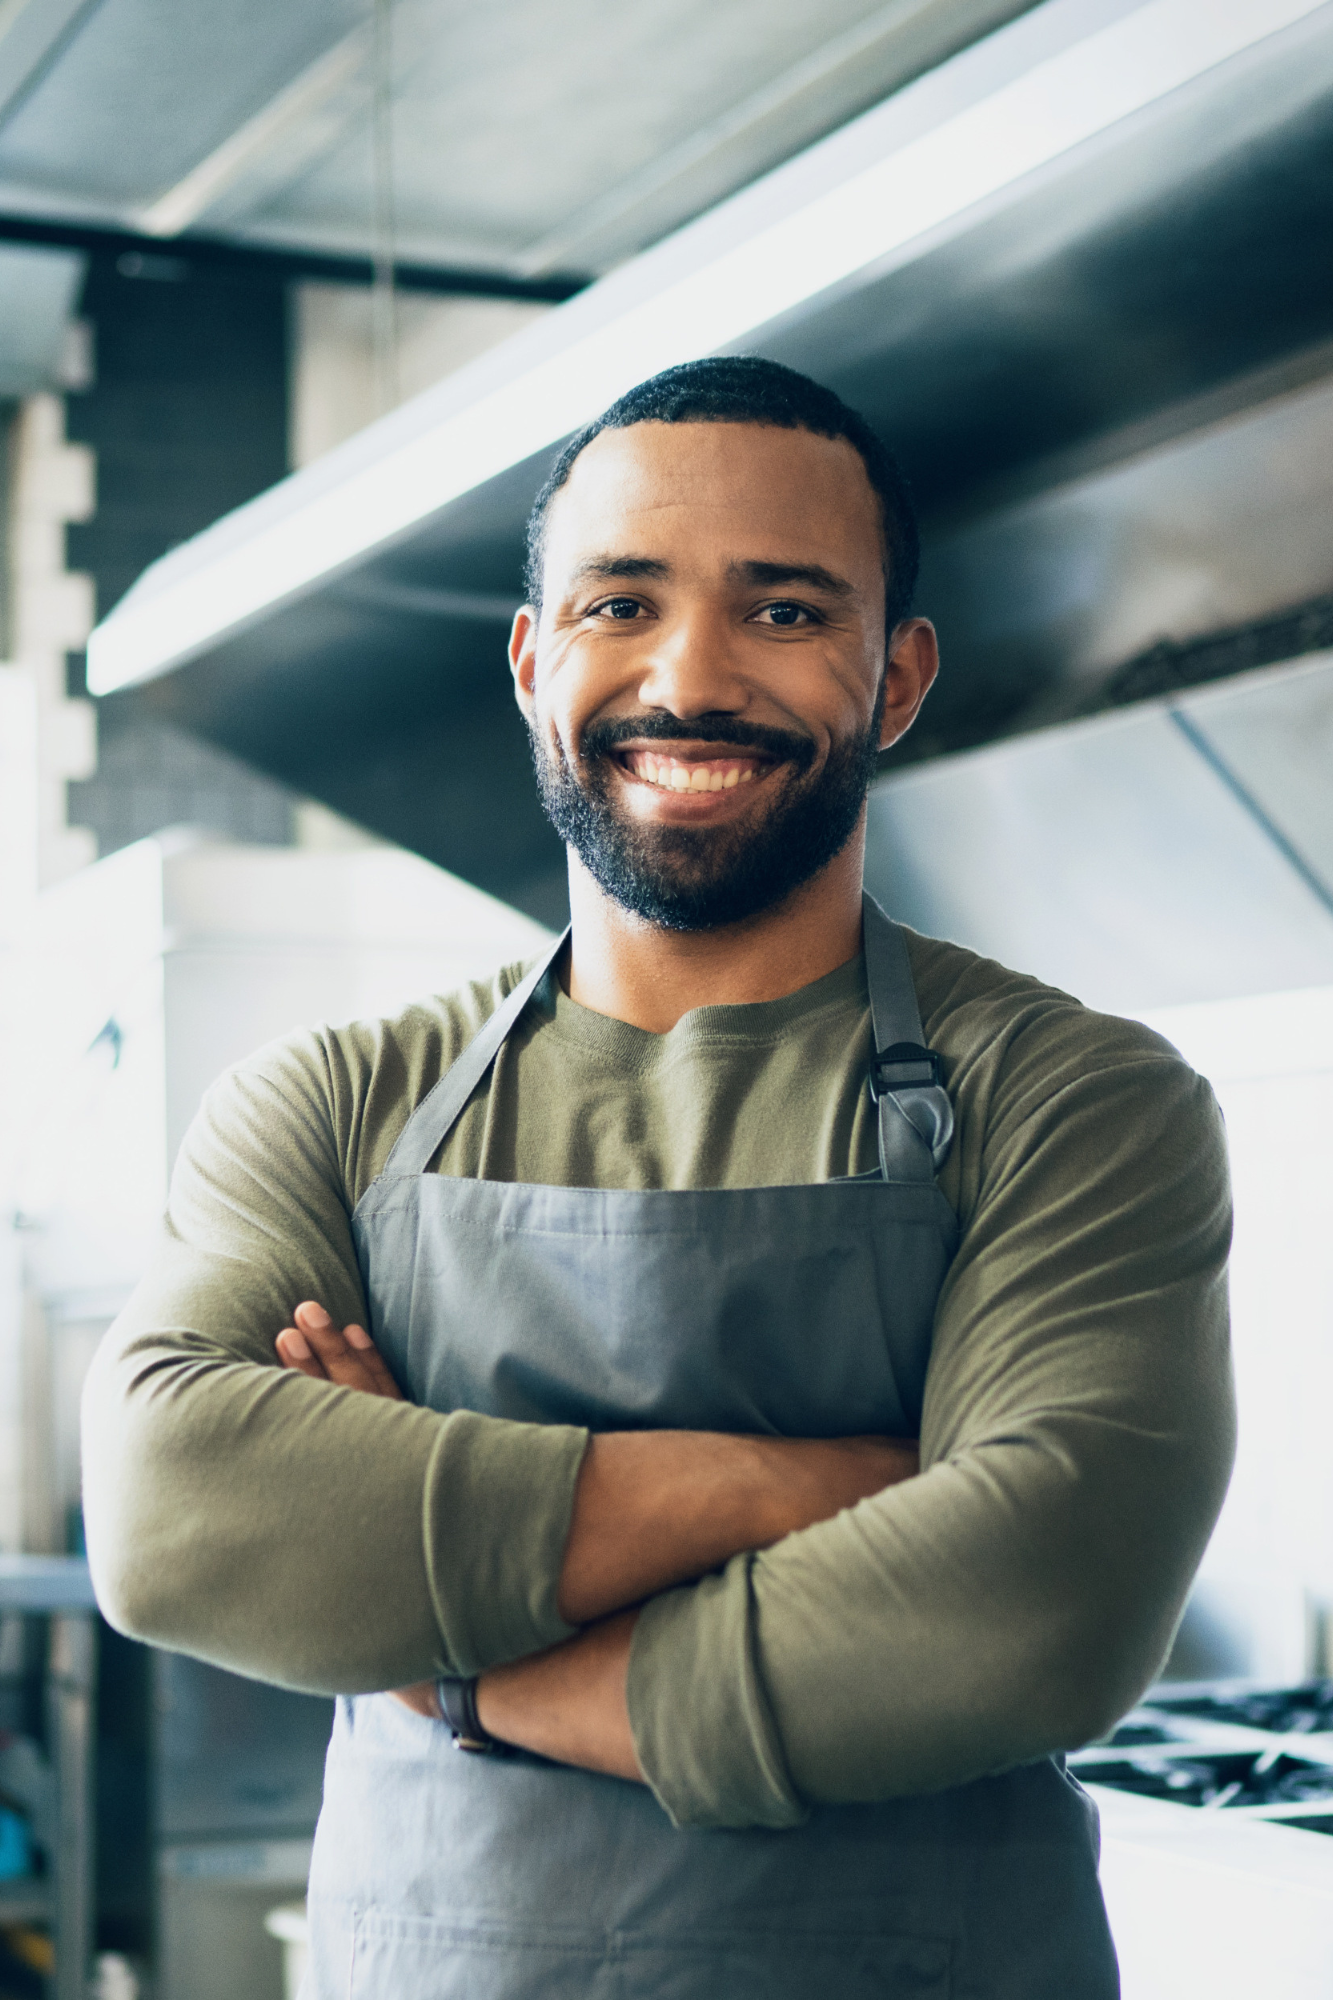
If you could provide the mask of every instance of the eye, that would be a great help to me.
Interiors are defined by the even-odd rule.
[[[783,629],[790,629],[816,622],[816,615],[807,607],[791,600],[781,600],[764,606],[754,615],[758,621]]]
[[[602,602],[592,607],[588,616],[605,616],[621,622],[633,621],[643,608],[637,599],[626,597],[616,597]]]

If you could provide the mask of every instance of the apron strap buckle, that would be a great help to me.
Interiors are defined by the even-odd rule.
[[[875,1054],[870,1062],[869,1083],[872,1097],[877,1103],[882,1096],[910,1087],[943,1087],[943,1071],[939,1055],[934,1051],[910,1042],[898,1042]]]
[[[875,1053],[869,1067],[868,1086],[879,1113],[879,1143],[882,1177],[888,1181],[932,1181],[948,1154],[954,1131],[953,1109],[944,1084],[942,1062],[936,1053],[914,1042],[897,1042]]]

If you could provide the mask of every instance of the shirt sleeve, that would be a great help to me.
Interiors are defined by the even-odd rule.
[[[976,1196],[939,1303],[922,1423],[922,1474],[761,1553],[736,1557],[721,1573],[653,1600],[637,1623],[629,1677],[630,1716],[641,1763],[658,1800],[678,1825],[788,1827],[817,1802],[871,1801],[934,1791],[1096,1738],[1135,1701],[1160,1667],[1226,1488],[1235,1444],[1225,1279],[1230,1210],[1222,1121],[1208,1086],[1144,1029],[1124,1029],[1100,1064],[1020,1052],[995,1114],[959,1139],[977,1149]]]
[[[368,1319],[350,1229],[345,1170],[333,1113],[340,1086],[317,1034],[273,1045],[213,1086],[181,1149],[157,1257],[96,1356],[84,1395],[84,1489],[89,1557],[101,1607],[121,1631],[249,1675],[316,1692],[357,1692],[401,1686],[445,1672],[476,1672],[569,1635],[555,1608],[556,1585],[587,1433],[570,1427],[510,1423],[462,1411],[447,1415],[318,1382],[280,1368],[273,1343],[302,1299],[320,1300],[340,1324]]]

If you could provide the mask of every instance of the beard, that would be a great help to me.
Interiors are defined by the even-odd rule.
[[[606,894],[632,914],[657,927],[679,932],[701,931],[738,923],[778,904],[827,866],[852,838],[876,770],[883,697],[883,684],[866,734],[835,747],[817,776],[808,776],[816,748],[808,736],[741,722],[723,713],[685,723],[665,711],[596,724],[585,731],[579,747],[582,781],[559,746],[551,756],[534,728],[529,735],[540,796],[550,822]],[[622,742],[699,740],[759,751],[786,767],[764,781],[765,811],[722,826],[668,826],[639,822],[618,811],[612,797],[611,758]]]

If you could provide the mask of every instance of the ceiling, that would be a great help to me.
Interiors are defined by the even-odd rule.
[[[392,104],[393,236],[403,257],[529,275],[562,268],[597,274],[756,177],[990,29],[1028,10],[1032,0],[698,0],[454,0],[395,0],[389,9],[388,63],[376,54],[369,0],[228,0],[227,6],[182,6],[179,0],[0,0],[0,213],[101,223],[170,236],[189,229],[249,242],[366,253],[376,240],[372,122],[376,89]]]

